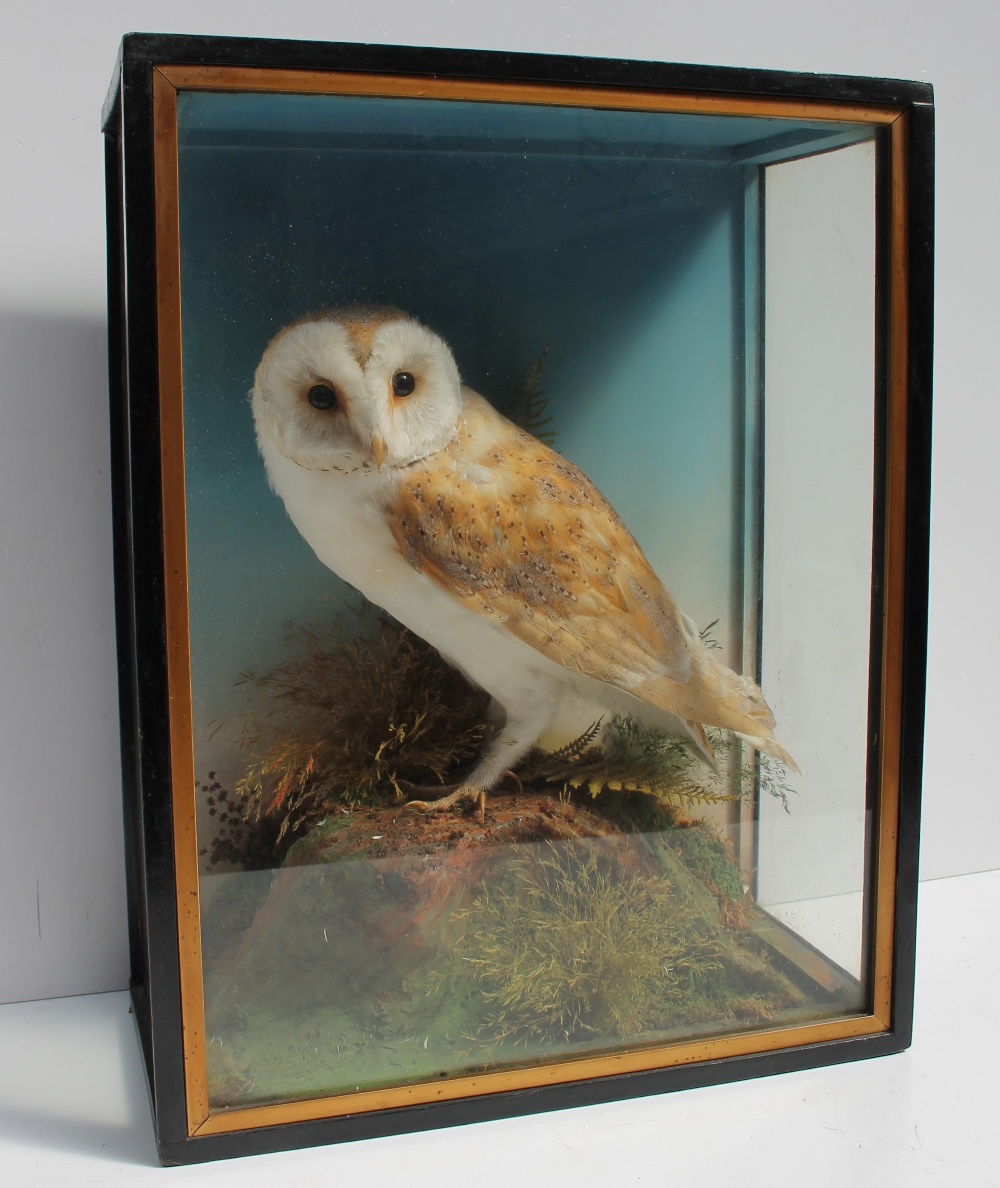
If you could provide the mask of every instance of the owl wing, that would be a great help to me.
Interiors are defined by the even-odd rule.
[[[581,471],[533,437],[514,426],[474,393],[468,392],[457,439],[443,451],[401,471],[389,517],[396,544],[407,562],[467,607],[488,618],[562,667],[617,687],[688,723],[696,740],[711,754],[701,723],[729,728],[753,738],[771,739],[773,718],[756,686],[716,662],[660,582],[621,518]]]

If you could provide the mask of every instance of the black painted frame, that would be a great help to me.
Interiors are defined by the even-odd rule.
[[[170,1165],[441,1127],[762,1076],[901,1051],[910,1043],[913,1009],[918,845],[925,681],[930,478],[933,246],[933,91],[928,83],[515,53],[129,33],[123,40],[103,115],[106,149],[109,355],[115,580],[132,1002],[145,1062],[160,1159]],[[891,1029],[883,1033],[680,1066],[331,1119],[189,1138],[186,1120],[172,814],[161,487],[152,102],[152,75],[156,64],[325,70],[679,92],[897,105],[907,112],[908,292],[906,510],[902,709]]]

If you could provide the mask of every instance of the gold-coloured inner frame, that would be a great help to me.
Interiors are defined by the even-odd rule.
[[[153,91],[161,447],[174,838],[188,1133],[196,1136],[360,1113],[688,1064],[885,1032],[890,1026],[899,786],[906,469],[906,268],[907,216],[905,193],[907,130],[905,112],[898,108],[727,96],[354,74],[215,67],[162,66],[153,69]],[[278,1104],[210,1110],[206,1068],[189,637],[182,373],[176,93],[182,89],[332,94],[445,99],[653,111],[816,119],[887,126],[889,130],[888,328],[887,438],[884,553],[885,576],[882,617],[881,764],[874,850],[873,1013],[811,1024],[775,1028],[425,1083]]]

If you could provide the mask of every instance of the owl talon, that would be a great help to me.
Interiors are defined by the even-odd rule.
[[[511,770],[507,770],[503,775],[504,780],[509,779],[513,780],[517,786],[518,795],[524,795],[524,787],[522,781],[515,771]]]
[[[478,806],[478,815],[481,822],[485,822],[485,807],[486,795],[484,790],[466,785],[462,785],[448,794],[436,799],[426,800],[410,800],[404,807],[408,809],[415,809],[423,813],[446,810],[466,801],[473,802]]]

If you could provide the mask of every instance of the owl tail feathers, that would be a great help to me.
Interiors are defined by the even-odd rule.
[[[692,748],[699,757],[705,761],[716,775],[720,774],[716,756],[704,726],[692,720],[682,719],[682,724],[686,731]]]
[[[734,734],[748,745],[778,761],[795,774],[801,774],[800,770],[791,755],[781,746],[769,731],[765,738],[757,734],[752,736],[742,731],[734,730]],[[715,753],[704,726],[692,720],[682,720],[688,739],[695,753],[709,765],[715,774],[719,775],[719,769]]]
[[[778,761],[793,773],[800,775],[801,771],[794,759],[774,738],[770,733],[766,739],[758,736],[752,736],[736,731],[737,737],[762,753]]]
[[[793,758],[778,742],[773,733],[774,717],[759,688],[754,682],[717,663],[712,663],[708,670],[684,685],[671,681],[650,682],[631,691],[651,705],[681,719],[697,752],[717,771],[717,764],[704,726],[711,726],[728,730],[759,751],[778,761],[798,775],[799,769]]]
[[[795,774],[801,774],[798,766],[790,754],[783,748],[774,735],[774,716],[759,687],[747,678],[722,668],[730,679],[731,692],[740,700],[737,712],[744,722],[737,720],[723,723],[745,742],[763,754],[778,761]]]

